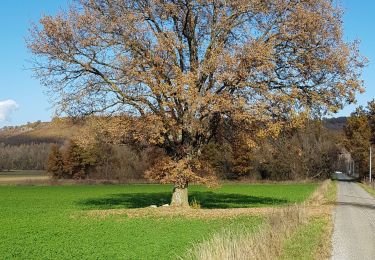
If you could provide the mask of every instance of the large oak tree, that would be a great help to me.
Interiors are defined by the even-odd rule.
[[[175,186],[172,205],[187,205],[187,187],[190,182],[212,182],[211,171],[200,159],[202,149],[215,135],[220,124],[224,122],[231,122],[244,130],[259,125],[266,126],[259,134],[277,133],[282,121],[288,121],[302,113],[309,115],[337,111],[345,102],[353,102],[356,91],[361,91],[360,70],[364,61],[358,53],[356,43],[344,43],[342,33],[342,12],[329,0],[81,0],[72,5],[69,9],[54,16],[44,16],[37,25],[32,26],[28,45],[35,58],[33,65],[36,74],[48,88],[60,112],[84,115],[106,113],[121,115],[123,120],[115,130],[130,133],[137,140],[145,140],[163,148],[166,155],[147,172],[148,177],[163,182],[173,182]],[[249,139],[250,146],[255,144]]]

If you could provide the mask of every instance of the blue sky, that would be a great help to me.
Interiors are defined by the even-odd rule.
[[[50,119],[53,112],[43,89],[37,80],[33,78],[31,71],[27,69],[30,66],[27,61],[31,56],[25,45],[25,37],[27,37],[30,24],[31,21],[36,21],[44,14],[52,14],[66,5],[66,0],[2,0],[0,12],[0,103],[4,107],[0,111],[9,115],[7,119],[2,121],[0,115],[0,126],[5,125],[15,125],[22,124],[28,121],[32,122],[39,120],[45,121]],[[11,115],[9,114],[17,107],[9,103],[7,107],[2,101],[11,99],[17,102],[18,107]]]
[[[67,0],[2,0],[0,11],[0,120],[0,126],[7,125],[17,125],[40,120],[45,121],[50,120],[54,110],[48,102],[48,99],[38,81],[32,77],[31,71],[27,69],[30,66],[27,61],[30,57],[30,54],[26,48],[24,39],[28,34],[28,30],[31,21],[36,21],[44,14],[53,14],[60,9],[67,6]],[[344,23],[345,40],[361,39],[361,44],[360,48],[362,53],[369,59],[369,66],[364,70],[363,79],[365,81],[366,93],[358,96],[358,105],[365,105],[367,101],[372,100],[375,96],[375,46],[375,0],[342,0],[342,4],[345,10]],[[337,116],[348,115],[354,110],[355,105],[344,108]]]

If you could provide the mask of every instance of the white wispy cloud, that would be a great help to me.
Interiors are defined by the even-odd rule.
[[[11,117],[11,114],[19,107],[15,100],[11,100],[13,99],[10,99],[6,100],[0,101],[0,123],[4,121],[9,121]]]

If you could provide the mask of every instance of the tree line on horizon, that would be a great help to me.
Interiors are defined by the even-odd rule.
[[[308,121],[305,126],[298,128],[285,130],[277,138],[261,138],[257,146],[252,149],[247,148],[245,139],[234,138],[236,134],[227,130],[225,134],[233,138],[221,137],[216,139],[207,145],[202,151],[202,157],[205,163],[210,164],[214,170],[214,174],[220,179],[233,180],[276,180],[280,181],[291,180],[322,179],[328,178],[333,171],[342,166],[337,164],[340,151],[340,134],[326,129],[320,120],[316,121]],[[125,181],[145,179],[145,172],[164,156],[163,151],[156,146],[116,145],[106,143],[102,140],[97,140],[95,145],[88,147],[80,146],[77,142],[71,141],[60,147],[56,145],[52,146],[50,155],[47,161],[47,170],[53,178],[80,179],[88,178],[95,179],[104,179]]]
[[[259,139],[258,145],[252,149],[248,149],[244,143],[245,140],[240,140],[231,130],[225,129],[225,136],[219,136],[205,147],[203,151],[203,156],[206,162],[211,164],[217,176],[221,179],[238,180],[242,179],[277,180],[323,179],[328,177],[332,171],[338,167],[336,162],[340,147],[340,130],[336,129],[341,126],[344,119],[330,119],[329,124],[334,130],[327,129],[325,121],[308,121],[304,127],[286,129],[276,138],[269,138]],[[116,180],[124,182],[132,180],[145,180],[144,173],[158,157],[162,156],[162,151],[156,147],[128,143],[123,145],[116,145],[99,141],[92,147],[85,147],[70,139],[62,142],[44,143],[37,143],[31,136],[27,140],[23,137],[19,145],[14,138],[11,145],[0,144],[0,170],[47,170],[54,178],[77,179],[89,178],[93,179]],[[85,123],[79,123],[82,127]]]
[[[51,143],[23,143],[15,145],[4,144],[0,142],[0,171],[21,170],[45,170],[46,157],[47,159],[50,152]]]

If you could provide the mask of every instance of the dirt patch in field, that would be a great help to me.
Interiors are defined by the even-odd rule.
[[[0,176],[0,184],[37,184],[46,183],[50,180],[49,176]]]
[[[149,208],[127,209],[94,210],[87,212],[87,216],[94,217],[104,218],[109,216],[118,215],[123,215],[129,217],[175,217],[198,218],[227,218],[250,215],[269,215],[281,211],[286,207],[274,207],[252,208],[242,208],[220,209],[194,209],[190,208],[182,209],[178,209],[171,207],[159,207],[157,208]],[[332,205],[323,205],[321,206],[307,206],[306,209],[309,216],[329,215],[332,210]]]
[[[97,217],[105,217],[113,215],[123,215],[129,217],[173,217],[180,216],[178,217],[197,218],[228,218],[241,216],[248,215],[267,215],[273,212],[279,211],[283,208],[268,208],[243,208],[221,209],[194,209],[190,208],[182,209],[177,209],[173,207],[159,207],[157,208],[150,208],[128,209],[97,210],[93,210],[88,212],[88,216]]]

